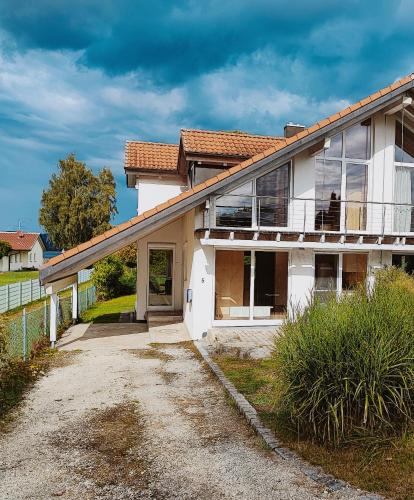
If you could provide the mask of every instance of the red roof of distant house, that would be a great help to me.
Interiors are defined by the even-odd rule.
[[[184,151],[187,153],[191,153],[244,158],[250,158],[256,154],[261,153],[273,146],[276,146],[283,141],[282,137],[258,135],[251,134],[243,132],[229,132],[186,129],[181,129],[181,135]]]
[[[0,241],[4,241],[10,244],[12,250],[19,251],[27,251],[31,250],[41,233],[27,233],[20,231],[15,232],[0,232]]]
[[[127,141],[125,149],[125,169],[138,169],[164,171],[176,171],[177,169],[178,154],[179,146],[175,144],[171,144],[136,141]]]

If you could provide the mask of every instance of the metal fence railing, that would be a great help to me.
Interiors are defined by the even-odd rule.
[[[36,344],[42,340],[47,339],[49,334],[50,318],[50,305],[47,299],[35,309],[28,311],[25,309],[6,323],[6,342],[5,349],[6,357],[28,359]],[[57,318],[57,324],[58,332],[63,330],[71,324],[72,320],[72,296],[67,296],[59,297],[58,301]],[[83,290],[78,293],[78,310],[79,315],[94,304],[96,300],[95,286],[91,286]]]
[[[43,286],[41,286],[39,280],[27,280],[29,281],[18,282],[2,286],[0,286],[0,314],[43,298],[46,296],[45,291]],[[91,279],[92,269],[87,269],[79,272],[78,275],[78,283],[83,283],[88,281]]]
[[[381,236],[412,236],[414,232],[414,205],[407,203],[361,201],[357,199],[342,200],[333,195],[329,198],[323,199],[290,197],[282,197],[226,194],[210,199],[210,211],[206,216],[208,229],[214,228],[266,230],[282,230],[306,233],[319,232],[328,232],[370,234]]]

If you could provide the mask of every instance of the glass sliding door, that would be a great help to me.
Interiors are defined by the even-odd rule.
[[[316,159],[315,180],[315,229],[323,231],[339,231],[341,219],[341,201],[342,167],[342,162],[337,160],[328,160]]]
[[[315,254],[315,297],[324,302],[334,293],[336,294],[338,290],[338,267],[339,255],[335,254]]]
[[[173,272],[174,252],[173,248],[149,248],[148,296],[148,307],[167,308],[172,308],[173,304]]]
[[[286,164],[256,179],[257,213],[257,221],[259,226],[276,227],[287,227],[288,223],[289,187],[289,164]]]
[[[277,252],[255,251],[254,307],[253,314],[254,319],[281,319],[286,316],[287,308],[288,282],[288,252]]]
[[[250,318],[250,285],[251,263],[251,256],[250,252],[225,250],[217,250],[215,260],[215,320],[237,320]]]
[[[346,163],[346,214],[345,227],[349,230],[366,230],[367,208],[367,176],[368,168],[366,164],[358,163]]]

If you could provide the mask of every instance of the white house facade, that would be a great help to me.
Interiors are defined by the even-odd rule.
[[[8,256],[3,256],[0,260],[0,272],[15,271],[19,271],[25,269],[39,269],[44,262],[44,255],[45,247],[39,233],[30,233],[21,231],[0,232],[0,240],[9,243],[11,250]]]
[[[410,272],[414,270],[414,111],[413,96],[414,76],[410,76],[311,127],[287,126],[283,137],[201,131],[181,131],[180,145],[169,148],[170,158],[165,162],[166,145],[130,141],[127,145],[125,170],[129,187],[138,187],[138,215],[126,223],[52,260],[40,273],[44,283],[64,282],[76,270],[132,242],[137,241],[138,268],[136,314],[141,321],[152,311],[180,312],[192,339],[202,338],[213,326],[278,325],[308,303],[315,294],[323,300],[328,293],[349,293],[360,283],[372,284],[376,270],[393,264],[403,266]]]

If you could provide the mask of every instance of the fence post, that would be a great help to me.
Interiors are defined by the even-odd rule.
[[[27,347],[27,323],[26,308],[23,309],[22,318],[23,338],[23,360],[26,360],[27,352],[26,353]]]
[[[47,302],[45,299],[44,304],[44,335],[47,335]]]
[[[78,283],[74,283],[71,288],[72,292],[72,323],[76,325],[78,318]]]
[[[10,308],[10,299],[9,301],[10,295],[10,291],[9,289],[10,285],[6,285],[6,310],[7,312]]]
[[[22,283],[21,281],[17,283],[19,283],[19,304],[17,305],[21,306],[22,304]]]
[[[30,280],[30,302],[34,301],[33,300],[33,282],[34,281]]]

